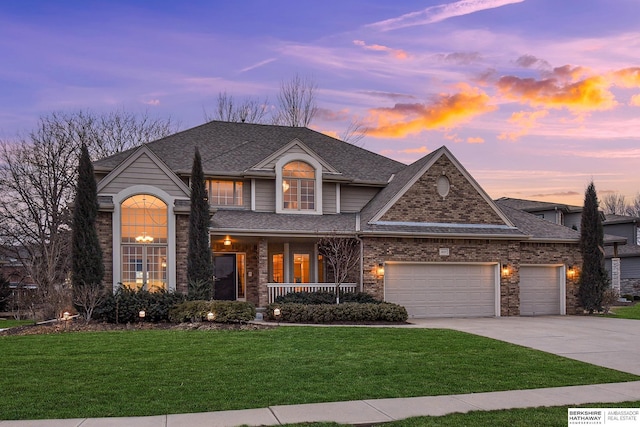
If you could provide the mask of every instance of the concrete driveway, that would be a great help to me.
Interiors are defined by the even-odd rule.
[[[640,320],[635,320],[582,316],[544,316],[540,317],[465,318],[409,319],[413,327],[453,329],[512,343],[577,360],[634,374],[640,375]]]

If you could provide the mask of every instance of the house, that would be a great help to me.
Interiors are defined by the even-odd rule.
[[[638,229],[639,217],[606,214],[603,224],[605,233],[623,237],[627,239],[627,244],[617,248],[609,247],[605,247],[605,266],[610,272],[619,271],[618,279],[620,284],[620,291],[621,295],[627,295],[640,296],[640,234]]]
[[[574,313],[578,310],[576,294],[577,269],[581,262],[578,246],[579,233],[566,227],[552,224],[525,212],[493,201],[447,148],[442,146],[409,166],[306,128],[214,121],[94,162],[100,202],[98,229],[106,268],[105,286],[115,290],[120,286],[187,292],[186,276],[189,203],[189,176],[196,146],[201,154],[211,208],[210,239],[215,268],[215,298],[249,301],[263,308],[278,295],[297,290],[331,289],[326,262],[318,252],[317,241],[324,236],[355,238],[360,244],[360,268],[344,289],[365,291],[377,297],[406,307],[411,317],[500,316]]]
[[[638,230],[639,217],[615,215],[601,213],[605,238],[605,267],[609,272],[613,286],[618,289],[622,295],[640,295],[640,234]],[[530,213],[538,217],[576,230],[580,229],[582,207],[556,203],[534,201],[510,198],[497,199],[497,203]]]

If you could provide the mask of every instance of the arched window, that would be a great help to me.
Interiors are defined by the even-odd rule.
[[[121,263],[121,284],[126,287],[156,291],[167,288],[167,247],[168,225],[168,211],[166,203],[154,196],[147,194],[139,194],[128,198],[121,203]]]
[[[315,192],[316,188],[316,177],[315,170],[312,166],[305,162],[299,161],[293,161],[284,165],[282,173],[283,197],[283,209],[304,211],[311,210],[315,210],[316,198]]]

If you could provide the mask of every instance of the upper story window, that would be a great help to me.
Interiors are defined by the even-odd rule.
[[[206,180],[206,186],[209,197],[209,201],[212,206],[243,206],[243,181]]]
[[[167,243],[168,215],[167,205],[163,201],[156,197],[148,194],[141,194],[130,197],[122,202],[121,211],[121,235],[122,243],[150,244]]]
[[[283,209],[305,211],[311,211],[316,209],[316,177],[315,170],[312,166],[305,162],[299,161],[293,161],[283,166],[282,173]]]

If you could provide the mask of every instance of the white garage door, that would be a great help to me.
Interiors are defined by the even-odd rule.
[[[561,304],[560,300],[561,290],[561,280],[563,276],[563,268],[554,266],[520,266],[520,314],[523,316],[546,315],[556,315],[561,314]]]
[[[437,317],[484,317],[496,315],[496,298],[497,264],[450,264],[386,263],[385,268],[385,300],[402,305],[407,309],[409,316],[414,318]]]

